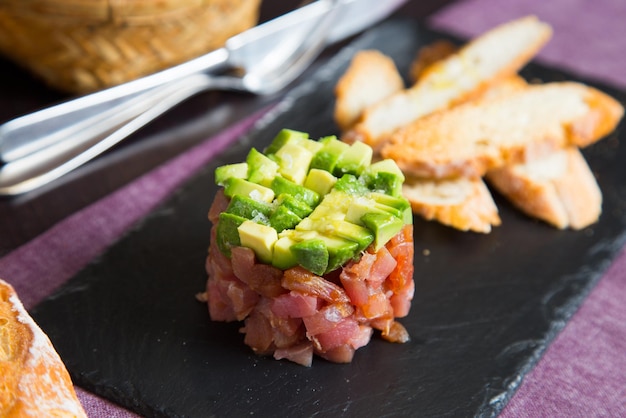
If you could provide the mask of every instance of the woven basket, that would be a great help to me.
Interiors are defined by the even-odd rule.
[[[222,46],[228,38],[256,24],[261,0],[0,0],[0,52],[33,73],[54,88],[73,93],[86,93],[121,83],[177,64]]]

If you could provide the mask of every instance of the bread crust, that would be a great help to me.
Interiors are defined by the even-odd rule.
[[[334,118],[340,129],[344,131],[352,127],[360,117],[364,109],[388,97],[392,94],[404,88],[404,83],[393,60],[380,52],[375,50],[364,50],[356,53],[347,69],[338,82],[335,88],[336,104],[335,102]]]
[[[556,82],[530,86],[494,100],[468,102],[445,111],[426,116],[396,131],[381,151],[382,158],[393,158],[404,172],[418,177],[439,179],[461,177],[479,178],[490,170],[509,164],[524,163],[571,145],[586,146],[600,139],[601,135],[613,130],[623,115],[623,106],[613,98],[594,88],[576,82]]]
[[[69,375],[63,363],[46,335],[36,324],[24,308],[11,285],[0,279],[0,416],[9,418],[36,417],[87,417],[77,397]]]
[[[560,229],[572,228],[576,230],[584,228],[596,222],[600,217],[602,210],[602,194],[594,176],[579,149],[574,146],[563,150],[559,150],[539,161],[508,166],[489,172],[486,177],[490,184],[520,210],[530,216],[544,221]]]
[[[450,180],[427,180],[414,178],[406,180],[403,186],[403,194],[411,204],[413,212],[427,220],[434,220],[451,227],[464,231],[471,231],[481,233],[490,233],[493,226],[499,226],[501,222],[497,207],[490,192],[482,179],[472,179],[461,178]]]

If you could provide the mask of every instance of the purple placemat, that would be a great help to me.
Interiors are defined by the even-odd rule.
[[[626,251],[624,251],[605,275],[568,324],[551,345],[535,368],[530,372],[502,413],[501,417],[565,417],[626,416]],[[432,27],[464,36],[474,36],[498,24],[532,13],[552,25],[554,30],[553,38],[539,54],[538,61],[561,68],[581,76],[624,88],[626,82],[626,0],[467,0],[458,2],[434,15],[428,22]]]

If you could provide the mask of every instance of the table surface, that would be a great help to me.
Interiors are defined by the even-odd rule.
[[[218,136],[234,124],[245,120],[271,103],[277,102],[281,96],[259,97],[223,92],[208,92],[197,95],[141,130],[102,156],[49,186],[21,196],[0,198],[0,278],[8,272],[3,269],[2,258],[14,257],[34,240],[40,242],[58,227],[86,215],[93,205],[105,199],[115,199],[119,189],[127,190],[144,175],[166,164],[210,137]],[[615,294],[626,296],[626,284],[623,280],[626,262],[621,256],[614,264],[570,324],[552,346],[504,411],[504,416],[536,416],[533,411],[552,416],[567,415],[571,411],[587,416],[626,414],[626,390],[624,386],[626,365],[622,359],[626,347],[614,338],[606,340],[608,334],[626,335],[626,331],[617,318],[624,318],[626,313],[614,299]],[[475,35],[505,20],[532,13],[543,17],[555,26],[555,38],[538,57],[542,61],[621,88],[626,87],[625,64],[622,52],[626,44],[626,32],[618,28],[626,17],[626,8],[621,0],[560,0],[551,2],[512,0],[506,3],[496,0],[460,0],[456,1],[412,0],[399,10],[397,15],[423,20],[433,27],[465,36]],[[38,82],[25,71],[8,61],[0,59],[0,119],[0,123],[68,98]],[[91,416],[128,416],[126,412],[81,391],[80,396]],[[617,357],[591,372],[577,363],[568,363],[562,352],[572,356],[571,344],[578,344],[576,353],[583,362],[593,362],[594,357]],[[278,0],[264,0],[260,21],[266,20],[285,11],[285,3]],[[568,387],[553,396],[545,396],[545,380]],[[590,398],[602,399],[608,409],[598,409],[596,404],[586,409],[588,402],[580,397],[581,393]],[[323,64],[341,45],[328,49],[308,73]],[[76,266],[59,266],[58,270],[70,276]],[[596,348],[586,350],[579,342],[581,338]],[[177,133],[165,130],[179,129],[181,140],[171,141]],[[585,381],[581,390],[573,382],[581,378]],[[592,321],[590,317],[601,317],[604,322]],[[239,125],[237,129],[245,129],[249,124]],[[589,334],[591,328],[601,331]]]

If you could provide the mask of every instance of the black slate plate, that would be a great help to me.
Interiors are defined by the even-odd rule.
[[[336,365],[317,359],[311,368],[254,356],[243,343],[236,324],[210,323],[205,306],[193,300],[195,293],[203,290],[205,282],[204,264],[210,226],[205,217],[215,190],[212,172],[217,165],[242,160],[252,143],[262,149],[283,126],[310,132],[313,138],[337,132],[332,119],[333,86],[356,49],[377,48],[394,58],[404,72],[418,47],[441,37],[411,21],[395,20],[374,29],[342,51],[309,82],[296,90],[270,119],[200,173],[163,206],[31,313],[54,342],[77,384],[147,416],[393,416],[415,414],[422,416],[493,416],[499,413],[527,373],[600,277],[624,242],[626,222],[626,164],[626,150],[617,140],[624,136],[623,125],[615,134],[584,151],[605,195],[604,212],[598,224],[580,232],[560,231],[525,217],[496,196],[504,224],[488,235],[461,232],[415,219],[416,293],[411,314],[403,320],[413,339],[405,345],[390,344],[375,338],[369,346],[358,351],[352,364]],[[532,64],[523,71],[525,76],[544,80],[575,79],[571,75]],[[601,85],[602,89],[624,102],[625,94]]]

